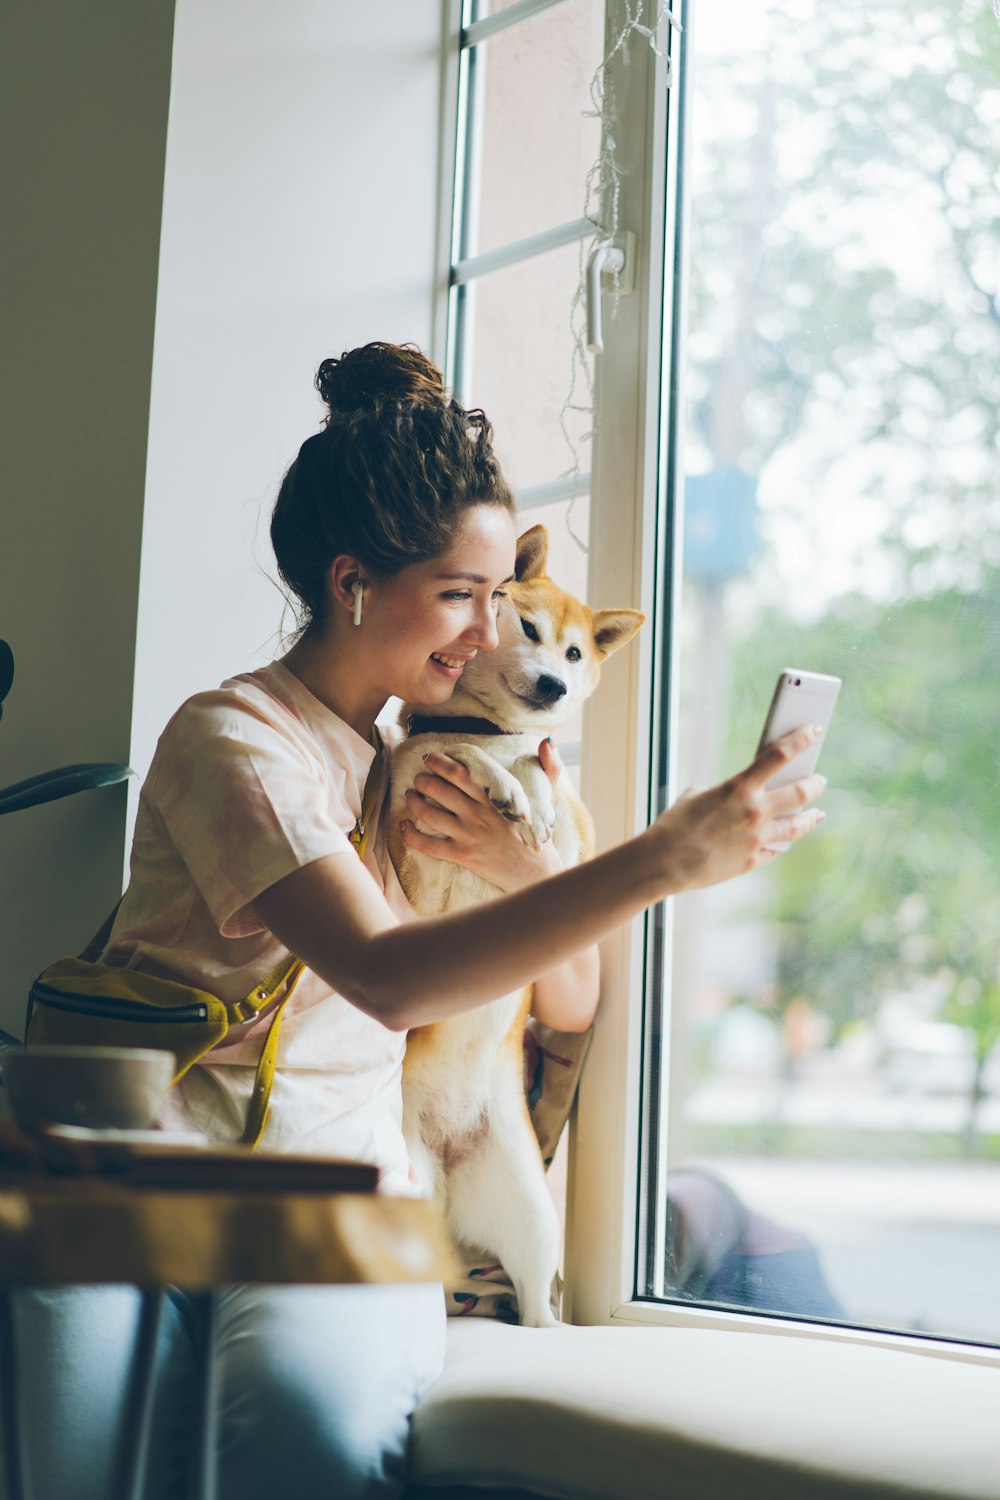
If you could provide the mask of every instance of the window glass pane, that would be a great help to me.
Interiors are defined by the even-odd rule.
[[[587,603],[588,576],[587,549],[589,538],[590,498],[586,493],[571,501],[564,500],[520,510],[517,521],[519,534],[540,523],[546,527],[549,543],[547,571],[559,586]]]
[[[591,114],[590,82],[603,57],[604,0],[566,0],[561,4],[513,26],[476,48],[476,86],[483,89],[483,118],[477,191],[478,211],[469,227],[470,241],[463,254],[480,253],[584,216],[587,173],[598,157],[601,125]]]
[[[560,425],[561,414],[569,396],[573,374],[573,339],[569,311],[580,274],[580,246],[570,245],[485,277],[462,289],[468,338],[460,385],[465,406],[482,406],[494,424],[496,449],[515,488],[520,489],[555,479],[569,469],[574,458]],[[566,412],[565,426],[577,448],[581,472],[589,471],[591,413],[582,379],[578,374],[573,402],[584,409]]]
[[[820,766],[830,780],[824,829],[753,875],[676,903],[669,1132],[667,1294],[976,1340],[1000,1341],[1000,805],[996,748],[1000,738],[1000,502],[996,484],[1000,397],[1000,299],[998,295],[1000,32],[990,6],[926,0],[828,6],[815,0],[755,5],[701,0],[696,37],[685,554],[679,784],[709,784],[751,759],[778,670],[787,665],[842,675],[844,687]]]

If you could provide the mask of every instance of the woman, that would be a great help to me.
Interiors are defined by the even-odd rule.
[[[534,980],[538,1018],[564,1032],[588,1027],[597,1002],[597,941],[667,895],[726,879],[766,860],[782,813],[781,839],[801,837],[823,816],[801,808],[822,789],[821,777],[769,794],[764,782],[807,744],[811,730],[792,734],[723,786],[684,797],[639,837],[565,873],[552,849],[529,850],[457,763],[433,754],[407,799],[438,839],[403,824],[410,847],[468,865],[506,893],[480,908],[412,922],[387,858],[382,827],[359,860],[351,841],[375,752],[371,731],[391,696],[431,705],[448,700],[468,658],[497,644],[496,613],[515,564],[514,502],[492,450],[489,423],[448,398],[438,369],[413,348],[373,344],[322,364],[317,383],[330,412],[323,430],[305,442],[281,487],[271,524],[280,574],[301,605],[301,633],[284,659],[189,700],[165,729],[143,790],[132,858],[132,877],[104,957],[203,986],[233,1001],[293,953],[307,965],[287,1008],[264,1146],[362,1157],[379,1163],[389,1189],[412,1190],[401,1126],[400,1069],[406,1030],[478,1006]],[[401,1464],[409,1412],[441,1361],[443,1318],[439,1288],[238,1289],[226,1297],[219,1343],[222,1391],[220,1495],[272,1496],[286,1479],[293,1453],[298,1489],[344,1495],[390,1493]],[[164,1123],[232,1141],[241,1133],[268,1014],[215,1048],[173,1091]],[[181,1310],[164,1354],[161,1439],[187,1355]],[[121,1365],[121,1330],[108,1325],[104,1362],[110,1404]],[[539,750],[548,773],[558,775],[558,759],[546,742]],[[58,1474],[42,1492],[59,1496]]]

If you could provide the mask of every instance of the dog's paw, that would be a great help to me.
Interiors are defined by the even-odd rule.
[[[560,1323],[549,1307],[543,1304],[536,1304],[520,1311],[519,1321],[521,1326],[541,1328],[552,1328],[559,1327]]]
[[[537,791],[530,804],[530,814],[525,826],[525,839],[538,849],[551,838],[555,822],[555,807],[550,788],[547,782]]]
[[[532,810],[526,794],[520,784],[509,773],[501,772],[484,784],[483,789],[491,803],[504,818],[511,822],[527,826],[531,824]]]

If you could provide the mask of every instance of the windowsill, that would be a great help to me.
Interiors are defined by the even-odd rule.
[[[447,1370],[423,1400],[414,1418],[412,1478],[416,1485],[506,1487],[576,1500],[661,1500],[668,1475],[671,1500],[753,1497],[780,1500],[948,1496],[950,1500],[994,1500],[1000,1489],[1000,1447],[995,1418],[1000,1405],[1000,1369],[963,1359],[914,1358],[911,1351],[769,1331],[752,1337],[719,1326],[709,1338],[704,1327],[563,1327],[553,1330],[520,1329],[483,1320],[451,1321]]]
[[[867,1329],[817,1320],[808,1321],[774,1315],[766,1316],[747,1309],[730,1311],[690,1304],[635,1300],[621,1305],[612,1316],[612,1325],[693,1328],[751,1335],[774,1336],[889,1350],[927,1359],[957,1361],[1000,1369],[1000,1347],[884,1330]]]

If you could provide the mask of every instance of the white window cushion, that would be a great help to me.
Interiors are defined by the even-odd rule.
[[[450,1320],[447,1366],[415,1412],[411,1435],[410,1482],[423,1486],[471,1485],[523,1489],[566,1500],[827,1500],[946,1496],[951,1500],[996,1500],[1000,1493],[1000,1368],[877,1348],[767,1334],[690,1329],[618,1327],[527,1329],[479,1320]]]

